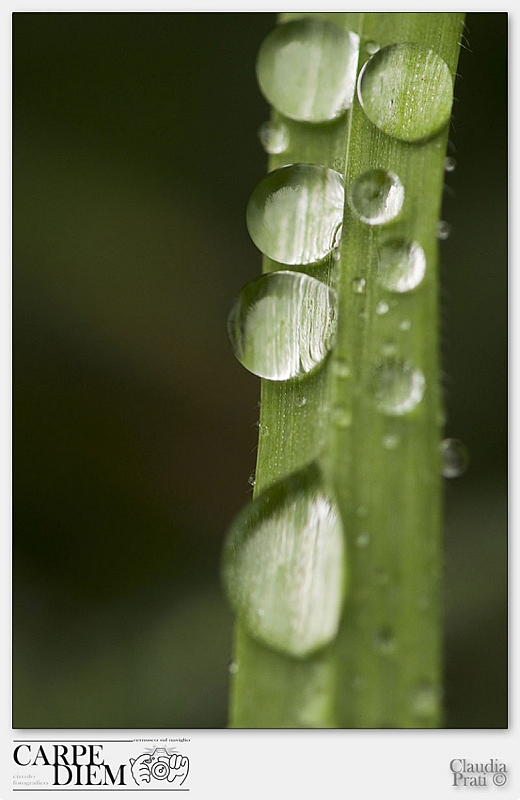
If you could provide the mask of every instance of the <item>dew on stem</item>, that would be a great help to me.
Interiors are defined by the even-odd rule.
[[[267,121],[262,124],[258,131],[258,135],[260,142],[266,153],[271,154],[279,154],[285,152],[289,146],[290,136],[287,126],[282,121]]]
[[[442,58],[431,50],[417,43],[404,42],[390,45],[376,52],[366,63],[360,72],[357,86],[359,102],[370,121],[388,135],[407,142],[423,141],[433,136],[449,121],[453,97],[453,81],[450,70]]]
[[[408,362],[397,359],[385,359],[372,370],[370,378],[370,387],[377,407],[384,413],[391,416],[399,416],[409,413],[421,402],[425,389],[425,379],[421,371]]]
[[[339,230],[342,224],[344,204],[344,189],[342,176],[335,171],[318,165],[301,163],[288,165],[270,172],[257,186],[252,194],[247,207],[246,218],[249,234],[260,251],[275,261],[288,265],[302,265],[311,264],[323,259],[337,246]]]
[[[306,274],[282,270],[262,275],[248,283],[237,296],[228,318],[228,333],[234,354],[243,366],[255,375],[274,381],[283,381],[310,373],[322,363],[333,344],[336,330],[336,294],[327,285]]]
[[[325,489],[318,467],[314,463],[274,484],[263,492],[238,515],[229,532],[224,554],[223,580],[230,603],[253,637],[272,648],[298,658],[305,657],[334,639],[338,628],[345,592],[346,575],[343,530],[336,502],[329,491]]]
[[[465,473],[469,465],[469,451],[466,445],[461,441],[455,438],[446,438],[440,444],[442,468],[442,473],[443,477],[448,478],[458,477]]]
[[[305,18],[278,25],[265,38],[259,50],[256,69],[259,86],[265,98],[284,116],[298,121],[315,123],[328,122],[341,116],[351,105],[355,90],[359,45],[359,36],[330,22],[314,18]]]
[[[353,212],[362,222],[372,226],[383,225],[395,219],[399,214],[402,208],[404,200],[404,188],[398,176],[393,173],[380,169],[373,169],[364,173],[352,181],[349,190],[349,202]]]
[[[416,242],[409,242],[402,240],[389,241],[382,245],[378,255],[378,270],[377,274],[379,283],[390,292],[405,293],[414,289],[422,282],[426,269],[426,258],[422,247]]]

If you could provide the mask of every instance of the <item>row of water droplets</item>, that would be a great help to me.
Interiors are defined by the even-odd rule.
[[[333,289],[307,272],[339,250],[346,199],[356,219],[373,228],[381,228],[401,215],[406,192],[397,174],[376,168],[357,176],[345,191],[343,175],[319,164],[291,163],[270,172],[254,189],[247,208],[247,228],[258,249],[281,268],[252,280],[237,296],[228,318],[228,333],[236,357],[249,371],[267,380],[285,381],[309,375],[321,365],[334,344],[337,318],[337,298]],[[304,658],[336,637],[346,590],[344,540],[338,506],[323,481],[319,467],[314,463],[264,490],[234,521],[226,542],[223,571],[229,601],[251,634],[268,646],[295,657]],[[366,45],[371,55],[356,79],[360,37],[328,21],[307,17],[278,25],[264,40],[257,58],[257,77],[262,93],[280,115],[301,125],[332,123],[349,111],[357,88],[358,99],[369,120],[386,134],[408,142],[425,140],[446,124],[451,111],[452,78],[447,66],[435,53],[411,42],[379,49],[375,44]],[[389,358],[373,367],[370,383],[374,401],[381,412],[395,417],[409,413],[422,399],[425,387],[423,374],[407,362]],[[398,295],[416,289],[424,278],[427,262],[420,243],[389,238],[379,250],[378,279],[383,288]],[[284,153],[290,146],[289,128],[280,120],[262,125],[258,135],[267,153]],[[352,288],[355,293],[364,293],[365,278],[356,279]],[[453,448],[447,439],[443,446],[453,466]],[[410,72],[410,58],[418,66]]]

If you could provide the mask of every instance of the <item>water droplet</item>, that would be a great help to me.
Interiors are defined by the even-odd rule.
[[[469,451],[465,444],[459,440],[454,438],[446,438],[440,444],[442,464],[442,473],[443,477],[448,478],[458,477],[466,472],[469,465]]]
[[[404,188],[397,175],[382,169],[374,169],[366,172],[352,181],[349,191],[349,202],[353,211],[361,221],[369,225],[383,225],[396,218],[400,212],[404,201]]]
[[[259,50],[256,67],[258,83],[265,98],[280,112],[287,117],[298,121],[318,123],[336,119],[350,107],[354,96],[359,48],[359,36],[327,21],[308,17],[278,25],[265,38]]]
[[[258,134],[259,139],[265,151],[269,154],[279,154],[285,152],[289,146],[290,136],[287,126],[282,121],[267,121],[262,124],[259,129]]]
[[[338,509],[332,495],[324,488],[319,468],[313,464],[270,486],[238,515],[229,532],[224,551],[223,578],[229,601],[252,635],[272,648],[296,657],[305,657],[334,639],[337,633],[344,597],[345,581],[343,533]],[[263,616],[257,613],[261,607]]]
[[[420,284],[424,277],[426,269],[426,260],[424,252],[420,245],[415,242],[407,242],[402,239],[385,243],[378,254],[378,279],[381,285],[390,291],[404,293],[413,290]]]
[[[388,628],[383,628],[377,632],[374,638],[374,646],[379,652],[385,655],[393,653],[396,648],[396,643],[392,631]]]
[[[384,356],[389,357],[395,355],[397,351],[397,347],[394,341],[387,341],[382,344],[381,348],[381,352]]]
[[[425,380],[421,371],[408,362],[395,359],[387,359],[373,369],[371,375],[371,389],[377,406],[383,413],[393,416],[401,416],[413,410],[422,400],[425,389]]]
[[[384,301],[379,301],[376,307],[376,314],[381,315],[385,315],[389,310],[389,304]]]
[[[380,46],[376,42],[370,41],[365,44],[365,50],[369,55],[373,55],[380,50]]]
[[[357,536],[356,541],[356,546],[361,549],[362,549],[366,548],[369,544],[370,540],[370,535],[366,532],[362,532]]]
[[[412,713],[421,718],[426,718],[431,717],[437,714],[439,710],[440,698],[440,693],[438,689],[429,683],[425,683],[416,687],[412,693],[411,702]]]
[[[399,329],[404,332],[410,330],[411,326],[411,321],[406,319],[401,321],[399,325]]]
[[[248,203],[246,215],[249,234],[260,251],[274,260],[283,264],[298,265],[314,263],[326,257],[334,248],[339,227],[342,223],[344,203],[344,188],[342,176],[333,170],[314,164],[291,164],[270,172],[255,188]]]
[[[337,377],[344,379],[349,377],[351,373],[350,365],[347,361],[341,358],[337,358],[337,359],[333,361],[331,368]]]
[[[364,278],[357,277],[352,279],[352,285],[353,291],[357,294],[363,294],[365,290],[366,286],[366,279]]]
[[[449,238],[452,229],[450,224],[446,221],[442,220],[438,222],[436,230],[436,235],[437,239],[445,241]]]
[[[296,405],[301,408],[302,407],[306,404],[306,397],[304,396],[298,396],[295,401]]]
[[[234,660],[230,660],[228,663],[228,670],[230,674],[235,674],[238,672],[239,666],[238,662]]]
[[[252,486],[254,487],[256,483],[255,474],[256,473],[252,473],[249,477],[248,479],[248,483]]]
[[[445,161],[444,168],[447,173],[449,173],[453,172],[456,168],[456,160],[455,158],[451,156],[446,156]]]
[[[384,448],[388,450],[392,450],[396,449],[399,445],[401,440],[400,436],[396,434],[388,434],[383,437],[382,442]]]
[[[447,124],[451,114],[453,91],[453,80],[447,64],[434,52],[417,43],[407,42],[390,45],[377,51],[366,63],[360,71],[357,90],[360,104],[370,121],[386,134],[407,142],[417,142],[431,137]]]
[[[341,406],[334,406],[331,411],[331,417],[333,422],[336,426],[341,428],[345,428],[349,427],[352,423],[352,415],[350,411],[346,409]]]
[[[323,283],[305,274],[288,271],[277,271],[260,276],[245,286],[239,294],[231,310],[228,320],[228,332],[234,353],[241,364],[254,374],[270,380],[281,381],[309,373],[323,361],[333,343],[336,323],[336,294]]]
[[[344,157],[340,156],[334,158],[332,164],[333,169],[341,173],[344,171],[345,165],[345,161]]]

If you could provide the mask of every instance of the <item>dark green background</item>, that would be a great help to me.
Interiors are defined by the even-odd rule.
[[[232,621],[219,585],[219,554],[228,523],[250,497],[248,477],[254,468],[260,382],[236,363],[226,339],[226,315],[238,289],[261,271],[261,260],[245,229],[245,203],[267,166],[256,132],[269,110],[256,85],[254,65],[259,44],[276,21],[272,13],[14,13],[13,20],[13,512],[14,527],[13,616],[13,727],[212,728],[225,727]],[[446,724],[450,727],[505,727],[507,721],[507,14],[470,13],[459,68],[449,153],[457,158],[457,171],[447,175],[443,216],[452,226],[452,236],[441,244],[444,385],[448,413],[447,434],[462,439],[471,448],[471,470],[446,486]]]

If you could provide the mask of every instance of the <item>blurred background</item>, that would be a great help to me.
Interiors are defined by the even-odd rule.
[[[17,728],[225,728],[232,621],[219,584],[221,543],[231,519],[252,496],[248,478],[254,469],[260,383],[232,355],[226,335],[226,315],[238,290],[261,271],[261,258],[245,230],[245,204],[268,164],[256,132],[270,112],[255,82],[255,54],[277,17],[265,13],[15,13],[13,17],[13,727]],[[449,154],[457,160],[456,172],[447,174],[443,215],[453,230],[441,246],[443,359],[448,435],[465,441],[472,463],[466,475],[446,483],[446,726],[454,728],[507,727],[507,522],[508,402],[507,13],[469,13],[459,68]]]

